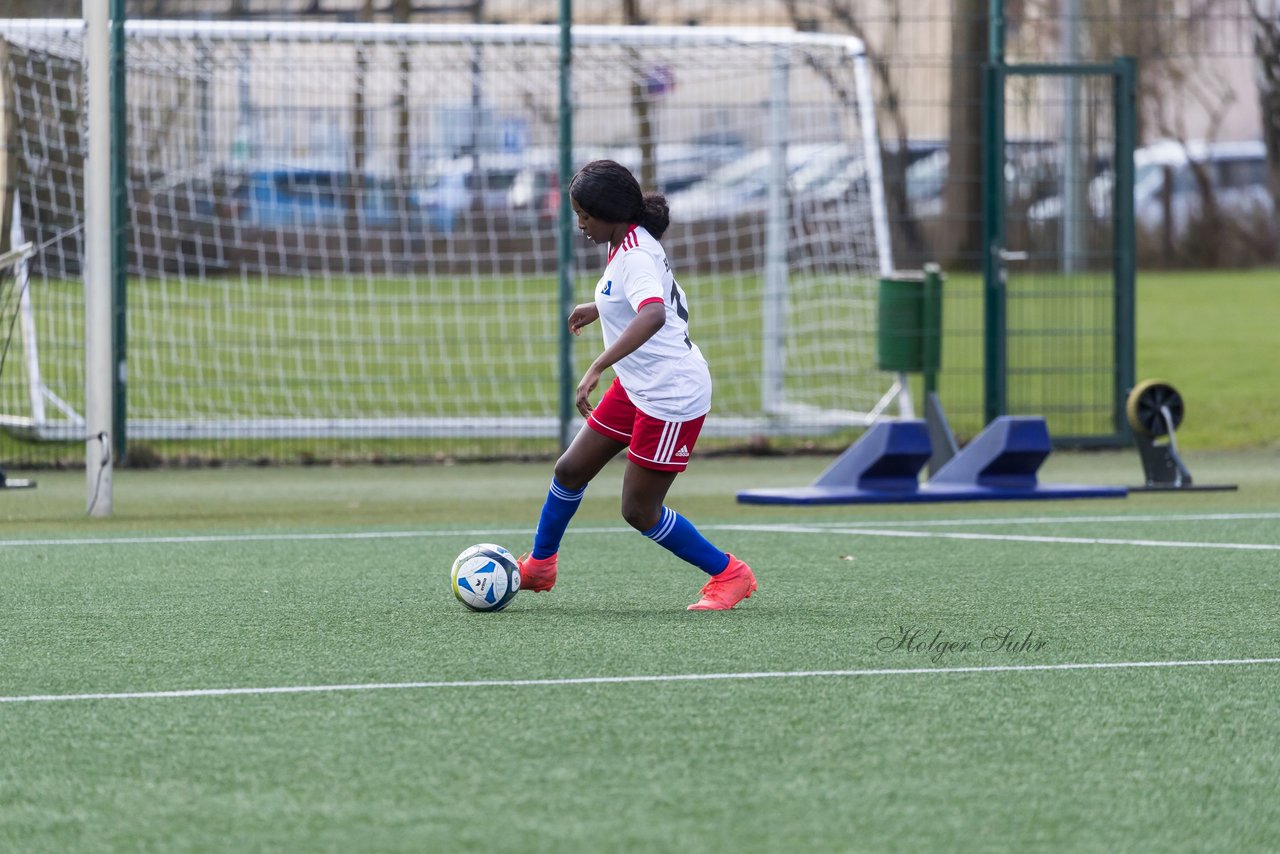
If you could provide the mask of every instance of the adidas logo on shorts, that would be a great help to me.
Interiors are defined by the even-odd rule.
[[[678,451],[673,455],[678,458],[689,458],[689,453],[687,447],[682,445]]]

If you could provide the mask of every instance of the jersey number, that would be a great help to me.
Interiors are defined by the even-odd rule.
[[[678,286],[673,279],[673,286],[671,292],[671,299],[676,311],[678,317],[687,324],[689,315],[687,309],[681,301]],[[692,349],[692,343],[686,331],[684,340],[688,348]]]

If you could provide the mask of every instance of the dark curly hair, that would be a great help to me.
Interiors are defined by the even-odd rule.
[[[582,167],[571,181],[569,194],[588,215],[605,222],[636,223],[642,226],[656,239],[660,239],[670,225],[670,214],[665,196],[658,192],[643,193],[636,179],[627,168],[612,160],[595,160]]]

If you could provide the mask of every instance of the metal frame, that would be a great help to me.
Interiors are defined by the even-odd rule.
[[[1006,245],[1004,157],[1005,153],[1005,87],[1009,76],[1074,77],[1110,77],[1113,82],[1114,140],[1113,229],[1114,345],[1113,434],[1055,437],[1055,443],[1076,446],[1115,446],[1132,440],[1125,413],[1125,399],[1135,380],[1135,313],[1136,241],[1133,217],[1133,152],[1136,145],[1136,60],[1126,56],[1109,63],[1008,64],[1003,60],[1002,25],[993,21],[992,59],[984,68],[984,134],[983,187],[984,250],[983,257],[984,326],[983,411],[985,424],[1008,413],[1008,380],[1007,261],[1025,259],[1025,253],[1010,252]]]

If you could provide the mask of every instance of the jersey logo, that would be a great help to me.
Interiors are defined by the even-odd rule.
[[[606,296],[611,295],[612,280],[607,280],[605,285],[601,291],[601,295]]]
[[[689,453],[687,447],[682,445],[678,451],[673,455],[678,458],[689,458]]]

